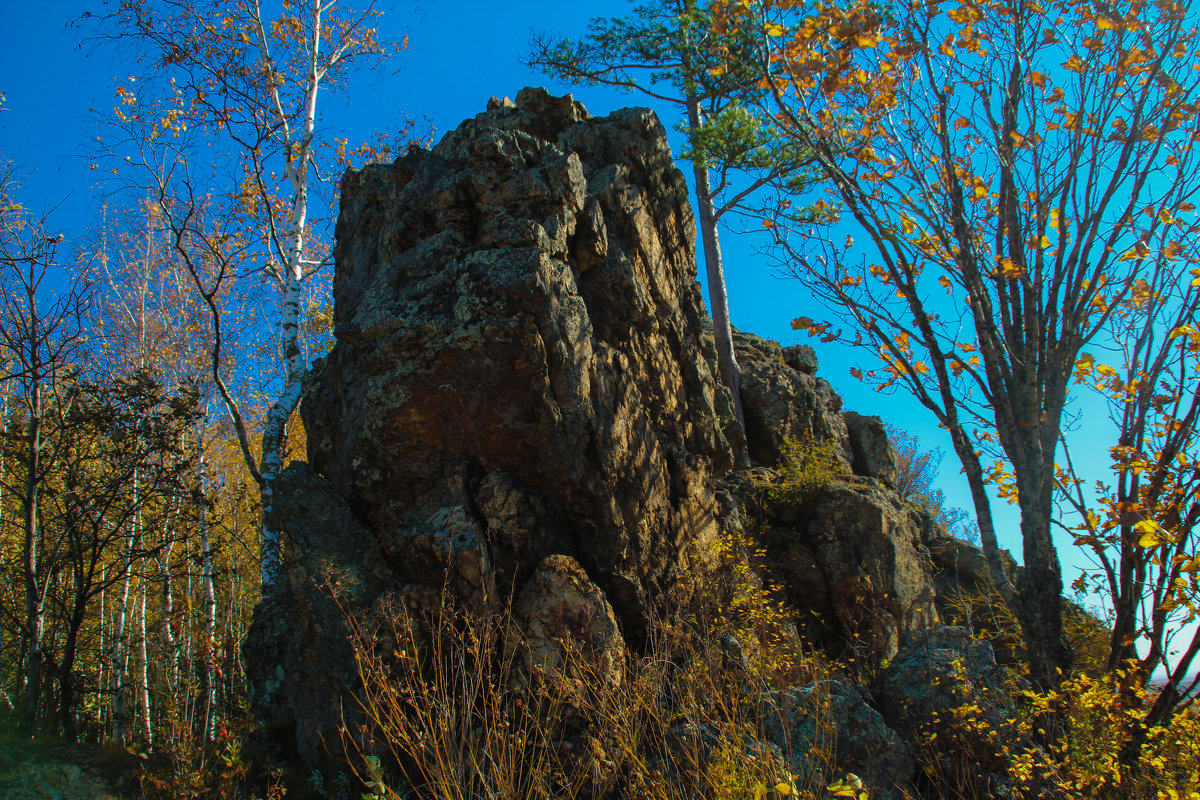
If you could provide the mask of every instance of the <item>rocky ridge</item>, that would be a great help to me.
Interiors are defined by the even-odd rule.
[[[498,100],[433,146],[344,176],[335,255],[335,348],[316,366],[302,402],[309,463],[289,466],[278,483],[277,524],[284,533],[286,576],[260,604],[245,649],[254,706],[279,746],[313,766],[338,752],[342,726],[355,716],[356,667],[348,621],[397,602],[417,613],[434,610],[450,595],[466,608],[510,610],[526,635],[526,661],[553,662],[555,641],[584,637],[603,672],[644,646],[653,620],[669,605],[683,602],[724,530],[761,537],[769,555],[761,570],[810,624],[807,632],[833,649],[853,647],[898,664],[905,635],[937,623],[932,520],[890,491],[896,465],[879,419],[841,411],[841,399],[817,373],[816,353],[737,333],[747,431],[730,430],[731,399],[715,379],[715,353],[695,274],[694,224],[682,175],[673,164],[661,123],[646,109],[627,109],[595,119],[571,98],[527,88],[512,102]],[[822,487],[797,508],[767,502],[760,486],[794,438],[830,443],[842,478]],[[899,782],[912,764],[886,752],[897,733],[856,688],[835,691],[857,749],[891,759],[879,771]]]

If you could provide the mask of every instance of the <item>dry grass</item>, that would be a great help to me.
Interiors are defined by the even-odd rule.
[[[769,740],[763,700],[771,690],[825,674],[822,666],[789,647],[786,613],[745,569],[744,542],[727,538],[722,583],[712,588],[727,601],[717,610],[711,603],[682,610],[655,626],[646,655],[628,657],[618,679],[601,675],[592,657],[568,641],[562,641],[561,660],[553,667],[527,663],[519,623],[509,614],[464,613],[447,598],[436,612],[418,617],[400,604],[385,610],[369,626],[353,621],[365,724],[345,737],[357,754],[358,774],[373,798],[435,798],[441,800],[565,800],[619,797],[631,800],[671,800],[830,796],[830,783],[844,777],[834,771],[836,731],[819,693],[813,693],[807,752],[791,754]],[[790,720],[775,719],[775,741],[792,741],[777,734]],[[849,784],[837,783],[832,791],[845,793]]]

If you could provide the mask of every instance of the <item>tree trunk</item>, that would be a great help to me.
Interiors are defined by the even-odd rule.
[[[42,425],[42,403],[39,353],[36,345],[31,347],[30,358],[29,429],[26,439],[26,470],[23,502],[24,574],[26,625],[29,640],[27,656],[25,698],[18,734],[25,739],[33,735],[42,688],[44,618],[44,602],[39,590],[37,577],[38,563],[38,519],[39,483]],[[30,315],[31,330],[37,330],[36,307],[31,296]]]
[[[202,724],[202,737],[205,742],[210,742],[215,731],[216,713],[216,691],[214,670],[216,654],[216,643],[215,636],[217,611],[215,595],[215,577],[210,538],[207,502],[203,498],[200,507],[201,557],[202,571],[201,579],[204,608],[204,629],[201,650],[202,674],[201,678],[203,711]],[[199,478],[201,497],[206,498],[207,485],[202,440],[197,439],[200,445]]]
[[[98,616],[99,620],[97,646],[96,695],[98,699],[95,705],[95,724],[98,731],[104,731],[104,722],[103,711],[105,704],[103,700],[108,683],[106,682],[107,648],[106,605],[107,585],[105,578],[105,570],[101,567],[100,576],[101,588],[98,601]]]
[[[1016,612],[1021,622],[1026,645],[1031,680],[1042,691],[1059,686],[1072,664],[1071,653],[1063,635],[1062,616],[1062,585],[1061,568],[1050,536],[1050,517],[1053,503],[1048,495],[1036,500],[1021,498],[1021,525],[1024,567],[1018,586]]]
[[[694,153],[692,158],[693,174],[695,179],[700,232],[703,246],[719,371],[722,381],[731,392],[736,420],[741,430],[745,432],[745,422],[740,390],[741,374],[733,346],[726,285],[707,165],[701,153]],[[694,137],[701,127],[703,120],[694,80],[685,24],[681,22],[680,29],[684,40],[680,46],[689,136]],[[684,0],[684,13],[690,13],[693,7],[693,0]]]
[[[260,541],[263,588],[273,586],[280,574],[280,531],[274,516],[274,484],[282,465],[282,452],[287,423],[299,403],[306,367],[299,344],[301,285],[304,275],[304,260],[310,178],[309,163],[313,149],[318,92],[321,78],[318,67],[322,36],[322,15],[325,9],[320,0],[311,0],[311,37],[306,43],[306,76],[303,118],[294,139],[276,89],[274,96],[276,111],[283,133],[283,144],[288,159],[285,174],[293,193],[287,235],[287,262],[281,270],[282,292],[281,348],[285,363],[284,387],[268,412],[262,436],[261,478],[262,526]],[[256,2],[255,11],[258,24],[259,47],[265,62],[269,60],[269,50],[259,8]]]
[[[159,635],[161,645],[167,695],[173,703],[176,699],[179,688],[179,650],[173,628],[175,617],[173,582],[171,570],[171,558],[174,542],[168,541],[163,544],[158,557],[158,568],[161,581]],[[163,534],[170,539],[170,531]]]
[[[968,436],[955,416],[953,420],[947,419],[943,421],[951,435],[952,443],[968,481],[980,534],[980,542],[992,580],[1004,601],[1011,606],[1015,604],[1016,592],[1005,570],[998,542],[983,470],[976,452]]]
[[[131,565],[134,546],[133,534],[131,533],[123,566],[122,590],[118,601],[111,640],[112,650],[110,660],[110,667],[112,702],[112,739],[119,744],[125,744],[123,688],[126,657],[124,644],[131,576]]]
[[[696,182],[697,202],[712,314],[715,343],[721,380],[731,392],[737,424],[745,431],[745,419],[740,391],[741,375],[733,345],[723,264],[709,184],[707,170],[693,161],[693,171]]]
[[[62,735],[65,739],[73,741],[75,737],[75,729],[73,711],[75,703],[74,687],[72,682],[74,665],[77,658],[78,634],[83,624],[86,611],[86,598],[77,598],[67,630],[64,643],[63,654],[59,667],[59,717]],[[77,587],[76,592],[84,591]]]
[[[142,730],[142,734],[148,748],[153,748],[153,733],[151,711],[151,703],[149,685],[149,667],[148,644],[146,612],[147,608],[147,582],[144,575],[140,581],[138,627],[139,643],[139,678],[138,682],[139,714]]]

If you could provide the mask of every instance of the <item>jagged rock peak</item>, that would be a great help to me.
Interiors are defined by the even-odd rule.
[[[392,163],[347,172],[342,181],[335,259],[335,347],[317,367],[302,402],[310,465],[284,474],[289,493],[323,498],[322,507],[340,509],[337,515],[314,515],[305,503],[281,497],[278,523],[286,538],[288,580],[258,616],[248,649],[294,654],[341,628],[332,620],[310,618],[322,609],[313,564],[322,560],[357,581],[354,603],[366,610],[386,595],[419,605],[446,586],[464,603],[504,608],[557,556],[578,567],[571,584],[601,608],[610,603],[625,639],[636,645],[657,605],[665,603],[690,564],[704,557],[718,532],[714,486],[735,461],[720,420],[733,418],[728,395],[713,382],[712,343],[695,277],[695,228],[682,175],[674,165],[662,125],[650,110],[633,108],[595,119],[575,100],[525,88],[514,101],[494,100],[428,151],[412,150]],[[311,761],[325,732],[306,724],[305,685],[329,684],[320,674],[352,671],[353,664],[288,662],[266,653],[252,659],[278,725],[295,725],[298,748]],[[336,517],[344,532],[311,529]]]
[[[718,420],[720,399],[708,366],[701,300],[695,281],[694,226],[683,179],[673,163],[660,121],[647,109],[628,109],[594,119],[573,99],[526,88],[510,106],[499,101],[449,134],[430,151],[412,151],[389,166],[371,166],[344,177],[335,256],[335,345],[302,404],[312,466],[366,513],[397,558],[403,558],[415,530],[446,529],[450,518],[519,579],[546,554],[573,556],[609,594],[626,626],[636,622],[649,595],[666,591],[690,543],[713,535],[712,482],[733,460]],[[499,498],[520,507],[521,523],[488,512]],[[432,574],[407,576],[413,580],[442,579]]]
[[[880,421],[841,412],[841,399],[816,373],[816,353],[737,332],[748,435],[726,429],[734,415],[728,392],[714,380],[715,352],[695,277],[695,227],[683,177],[673,163],[661,122],[647,109],[626,109],[595,119],[575,100],[525,88],[513,101],[495,99],[428,151],[412,150],[389,165],[373,165],[343,176],[335,255],[335,347],[315,368],[301,405],[310,463],[291,465],[278,480],[275,525],[283,532],[286,576],[263,597],[244,649],[254,706],[281,747],[316,768],[333,751],[356,709],[353,628],[401,606],[417,618],[440,611],[448,593],[460,607],[511,614],[521,630],[526,668],[553,664],[553,644],[573,635],[585,641],[597,669],[616,678],[627,650],[644,644],[648,623],[686,587],[703,586],[692,571],[716,556],[720,528],[760,534],[777,566],[767,570],[802,614],[817,618],[832,641],[865,641],[881,657],[895,656],[900,635],[934,620],[921,517],[887,489],[895,467]],[[753,510],[764,494],[743,466],[777,463],[790,438],[830,441],[843,481],[836,481],[799,508]]]

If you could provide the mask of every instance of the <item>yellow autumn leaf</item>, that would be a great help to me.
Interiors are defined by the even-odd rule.
[[[782,36],[785,30],[783,26],[775,23],[767,23],[764,27],[765,32],[770,36],[775,37]]]
[[[1098,30],[1114,30],[1116,27],[1116,23],[1106,17],[1101,16],[1097,18],[1096,22]]]
[[[1007,258],[1003,258],[1000,263],[1000,271],[1003,277],[1009,279],[1018,279],[1025,273],[1020,265]]]
[[[1138,546],[1146,548],[1157,546],[1163,542],[1162,538],[1159,534],[1163,532],[1161,527],[1152,520],[1142,520],[1134,525],[1134,529],[1139,535],[1138,542]]]
[[[1134,247],[1121,256],[1120,261],[1127,261],[1145,257],[1149,253],[1149,249],[1145,244],[1138,242]]]

